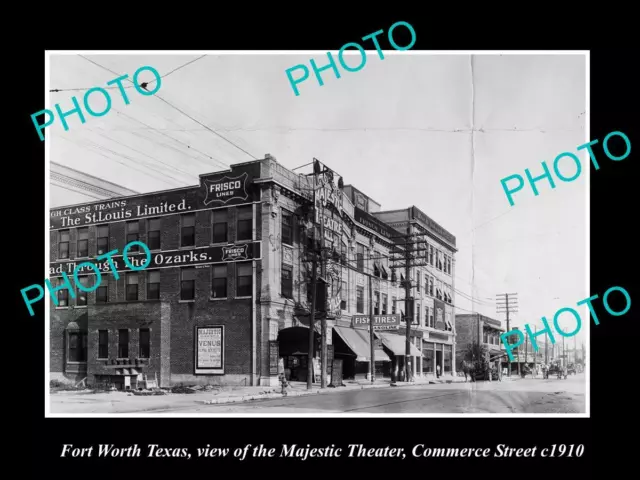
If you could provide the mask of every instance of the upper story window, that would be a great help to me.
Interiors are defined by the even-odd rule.
[[[228,243],[228,209],[222,209],[218,210],[212,210],[212,243]]]
[[[126,275],[126,289],[125,293],[127,301],[137,301],[139,297],[138,296],[139,276],[137,272],[128,272]]]
[[[293,214],[285,210],[282,210],[282,216],[281,239],[282,243],[289,245],[293,245]]]
[[[78,306],[86,306],[88,302],[88,292],[81,289],[78,286],[76,294],[77,295],[76,304]],[[90,282],[90,278],[94,278],[95,282],[95,276],[91,277],[85,275],[78,277],[81,285],[85,290],[91,288],[92,286]]]
[[[188,268],[182,268],[181,271],[180,296],[180,300],[195,300],[195,291],[196,269],[192,267]]]
[[[162,218],[153,218],[148,220],[147,245],[150,250],[157,250],[161,249],[161,228]]]
[[[212,265],[212,298],[227,298],[227,264],[220,265]]]
[[[237,232],[236,237],[237,241],[241,241],[252,240],[252,211],[253,209],[251,205],[246,206],[237,207],[236,211],[237,215]]]
[[[237,285],[236,286],[236,297],[241,297],[245,296],[247,297],[252,295],[252,277],[253,279],[252,270],[252,263],[248,262],[249,263],[237,263],[236,278]]]
[[[127,222],[126,227],[126,244],[128,244],[135,241],[139,241],[139,220],[134,220],[136,221]],[[135,252],[139,251],[139,245],[134,245],[128,248],[128,252]]]
[[[77,250],[76,257],[78,258],[89,257],[89,243],[88,245],[89,237],[89,227],[78,228]]]
[[[70,230],[59,230],[58,254],[58,259],[69,259],[69,252]]]
[[[283,297],[288,298],[293,298],[293,280],[292,267],[288,265],[282,265],[281,274],[281,292]]]
[[[361,286],[357,286],[356,289],[356,312],[360,314],[364,313],[364,288]]]
[[[182,214],[181,217],[181,247],[195,246],[195,214]]]
[[[105,225],[98,225],[96,229],[96,235],[97,255],[103,255],[109,251],[109,224]]]
[[[374,293],[374,315],[379,315],[380,313],[380,292],[376,291]]]
[[[357,243],[356,246],[356,267],[358,271],[363,272],[364,272],[365,264],[364,258],[365,252],[365,246],[361,244]]]
[[[148,300],[160,298],[160,270],[152,270],[147,272],[147,298]]]

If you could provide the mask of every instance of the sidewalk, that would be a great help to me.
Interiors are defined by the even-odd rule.
[[[439,379],[423,378],[416,378],[414,382],[408,382],[400,381],[392,384],[389,379],[381,380],[377,380],[373,383],[368,380],[352,380],[344,381],[344,386],[338,387],[330,387],[323,389],[317,384],[313,385],[312,389],[308,390],[306,382],[289,382],[289,386],[286,389],[286,395],[283,395],[280,387],[243,387],[227,394],[221,393],[215,398],[203,401],[206,404],[220,404],[233,403],[256,400],[312,395],[325,394],[330,394],[362,389],[403,387],[432,384],[445,383],[464,383],[464,378],[449,376],[444,376]],[[270,392],[253,393],[251,389],[266,390]]]

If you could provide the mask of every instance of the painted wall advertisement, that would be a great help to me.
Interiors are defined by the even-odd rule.
[[[195,374],[224,374],[224,326],[200,326],[196,328],[196,349]]]
[[[420,210],[414,206],[411,208],[412,212],[412,217],[423,223],[427,228],[433,231],[453,246],[457,245],[456,244],[456,238],[450,233],[443,228]]]
[[[230,247],[217,246],[175,250],[151,253],[151,260],[144,270],[164,268],[205,265],[215,263],[224,263],[254,259],[257,260],[261,258],[261,241]],[[78,265],[85,263],[90,263],[96,265],[101,274],[111,271],[109,260],[105,258],[99,260],[94,258],[88,259],[50,263],[49,277],[61,277],[64,272],[70,277]],[[142,253],[128,253],[127,256],[130,263],[136,268],[144,266],[146,259],[146,254]],[[116,272],[132,270],[125,263],[122,255],[113,255],[112,259]],[[95,270],[88,265],[84,265],[78,268],[78,275],[95,275]]]
[[[50,209],[50,229],[54,230],[63,228],[78,227],[157,216],[183,213],[208,208],[221,207],[251,202],[258,198],[252,182],[254,178],[259,176],[259,165],[245,165],[225,174],[203,175],[199,186],[137,196],[60,208]]]

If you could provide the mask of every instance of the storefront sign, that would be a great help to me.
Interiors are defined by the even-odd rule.
[[[245,249],[245,256],[234,259],[224,257],[224,248],[238,248],[236,247],[222,247],[218,246],[166,251],[152,254],[150,263],[146,268],[147,270],[154,269],[203,265],[252,259],[257,260],[261,258],[261,242],[258,241],[238,247]],[[111,270],[108,260],[104,259],[98,260],[94,258],[88,260],[56,262],[50,263],[49,277],[60,277],[64,273],[71,275],[78,264],[88,262],[95,264],[101,273]],[[147,258],[145,253],[135,254],[128,253],[129,262],[135,267],[141,267]],[[110,257],[114,263],[116,272],[132,270],[125,263],[123,257],[119,255]],[[87,266],[82,266],[78,274],[95,275],[95,271]]]
[[[441,334],[433,332],[429,332],[429,338],[432,339],[437,340],[448,341],[449,340],[449,336],[445,334]]]
[[[451,234],[444,229],[425,214],[416,207],[414,206],[411,208],[412,212],[412,218],[413,218],[421,222],[429,229],[433,231],[453,246],[457,245],[456,244],[456,238]]]
[[[391,238],[399,235],[397,231],[385,223],[381,221],[372,215],[357,207],[354,210],[354,217],[356,222],[369,229],[387,238]]]
[[[374,315],[374,330],[397,330],[400,323],[400,315],[396,314],[392,315]],[[370,321],[369,316],[363,315],[354,315],[352,318],[352,328],[368,328]]]
[[[204,179],[202,181],[206,189],[206,196],[203,203],[207,206],[213,203],[225,204],[234,199],[241,200],[247,200],[249,196],[246,186],[248,175],[246,172],[241,175],[236,177],[229,177],[225,176],[220,179],[215,181]]]
[[[445,304],[441,300],[435,299],[434,300],[435,326],[438,330],[446,330],[446,326],[444,318],[445,308]]]
[[[196,328],[196,347],[195,374],[224,374],[224,326],[200,326]]]
[[[245,260],[249,258],[249,244],[245,244],[240,246],[226,247],[222,247],[222,261],[230,261]]]

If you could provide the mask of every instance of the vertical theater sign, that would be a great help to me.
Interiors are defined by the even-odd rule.
[[[327,298],[326,308],[328,318],[339,318],[341,314],[342,262],[346,255],[347,241],[344,237],[346,233],[343,218],[343,191],[335,184],[333,172],[328,171],[315,176],[315,223],[319,226],[324,258],[324,270],[321,275],[327,283]]]

